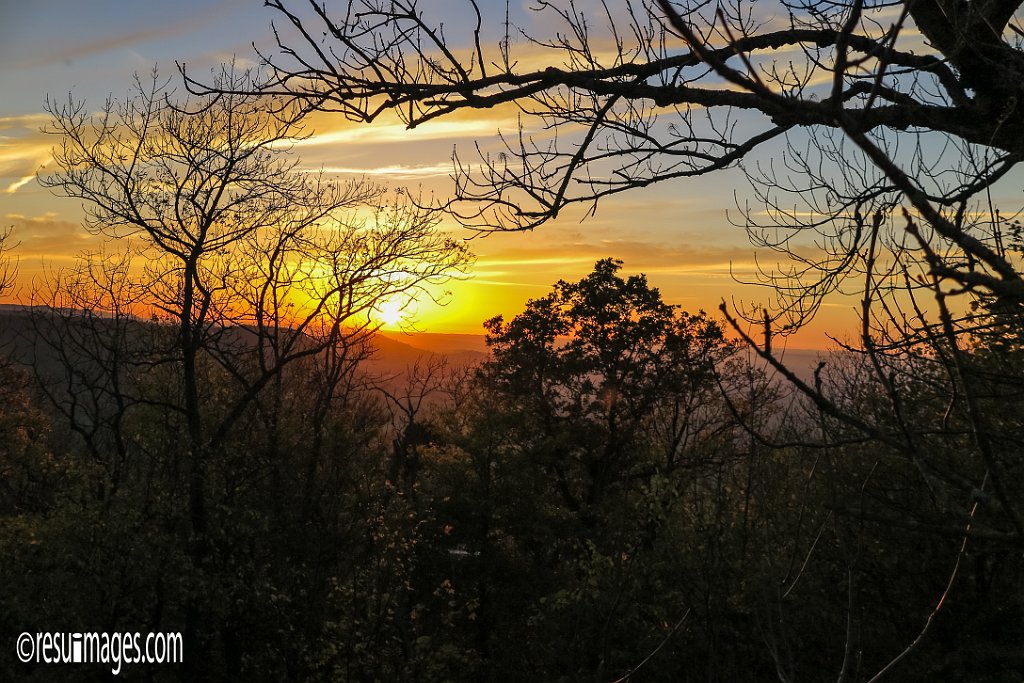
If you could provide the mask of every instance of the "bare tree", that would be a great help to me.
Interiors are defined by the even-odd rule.
[[[7,294],[14,288],[17,272],[17,261],[12,261],[10,253],[17,245],[12,242],[12,235],[13,231],[10,227],[4,230],[0,230],[0,296]]]
[[[151,353],[151,364],[174,367],[171,384],[145,400],[164,404],[183,421],[194,563],[201,568],[209,555],[208,466],[234,431],[259,402],[269,416],[279,412],[282,373],[291,363],[363,341],[375,326],[368,312],[386,297],[397,294],[425,295],[466,263],[468,253],[462,245],[436,232],[437,218],[405,201],[388,202],[382,189],[360,179],[342,184],[300,170],[289,145],[304,134],[291,109],[273,98],[254,99],[231,93],[179,99],[155,73],[148,83],[137,78],[133,92],[123,101],[109,100],[95,116],[81,102],[49,103],[52,133],[61,137],[54,156],[58,171],[40,176],[41,184],[86,203],[86,228],[115,242],[131,236],[142,258],[112,270],[135,292],[130,299],[118,296],[125,288],[99,287],[97,291],[115,301],[97,300],[73,309],[105,310],[116,318],[147,316],[176,332]],[[239,89],[254,77],[227,66],[218,79],[223,90]],[[198,628],[200,598],[191,603],[188,630]]]
[[[273,145],[286,143],[294,132],[292,123],[264,115],[264,105],[235,97],[212,97],[192,111],[172,104],[155,74],[147,87],[137,78],[134,93],[123,104],[108,100],[100,116],[92,117],[80,102],[49,106],[53,119],[52,132],[62,137],[54,159],[61,172],[39,178],[44,185],[87,202],[87,228],[116,239],[136,235],[145,239],[154,263],[147,271],[153,306],[179,329],[173,348],[182,365],[183,413],[187,422],[192,473],[192,520],[195,533],[202,535],[206,526],[204,487],[205,454],[211,448],[209,426],[204,424],[199,385],[201,352],[220,331],[226,311],[216,306],[231,276],[230,251],[238,242],[286,223],[298,232],[371,195],[367,187],[317,187],[317,183],[294,173],[295,160],[283,160]],[[226,74],[232,83],[242,75]]]
[[[929,225],[931,244],[951,249],[977,266],[959,268],[956,254],[943,259],[938,274],[965,287],[980,287],[1019,299],[1023,293],[1015,267],[991,237],[970,229],[968,208],[1015,165],[1020,154],[1019,72],[1024,62],[1013,18],[1017,3],[990,2],[962,7],[948,3],[757,3],[658,2],[538,4],[550,35],[535,36],[508,23],[508,15],[484,18],[478,3],[466,2],[478,20],[470,36],[445,31],[445,19],[409,0],[362,0],[344,3],[336,14],[316,2],[269,2],[286,20],[276,30],[279,52],[261,56],[274,71],[261,91],[292,99],[309,109],[338,111],[348,118],[368,122],[391,110],[412,126],[464,109],[486,109],[512,103],[540,122],[549,134],[535,141],[527,129],[506,141],[506,153],[483,159],[479,168],[460,167],[452,210],[476,228],[524,229],[539,225],[573,203],[589,203],[630,189],[712,172],[756,157],[759,148],[808,130],[822,152],[843,166],[854,150],[862,156],[863,174],[839,172],[853,186],[837,192],[835,178],[813,174],[797,190],[811,192],[824,211],[813,220],[775,225],[797,229],[831,227],[848,253],[866,245],[869,235],[850,236],[855,214],[905,203]],[[520,68],[515,42],[529,50],[543,50],[544,69]],[[796,139],[788,157],[795,165],[815,167]],[[943,139],[953,148],[942,160],[919,150]],[[490,52],[485,46],[502,18],[505,33]],[[774,191],[765,200],[771,209],[786,205]],[[826,265],[830,273],[843,264],[829,261]],[[923,54],[919,35],[929,42]],[[767,181],[779,179],[769,168]]]

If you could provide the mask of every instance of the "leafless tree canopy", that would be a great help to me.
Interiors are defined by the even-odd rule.
[[[125,254],[87,258],[77,272],[58,277],[51,308],[68,311],[67,292],[81,292],[69,309],[123,317],[148,314],[178,330],[167,354],[183,364],[185,407],[194,454],[208,452],[288,363],[362,341],[375,330],[372,310],[389,296],[436,295],[428,286],[439,284],[465,264],[468,254],[464,246],[436,231],[437,217],[404,199],[390,201],[382,189],[363,180],[340,184],[301,169],[289,146],[304,134],[288,104],[226,92],[199,98],[178,98],[155,73],[149,83],[137,78],[134,90],[122,103],[110,100],[94,115],[81,102],[49,103],[53,133],[61,137],[55,153],[56,172],[39,176],[42,184],[86,203],[86,227],[113,240],[134,237],[134,246],[114,243],[113,251]],[[242,389],[239,400],[219,426],[201,424],[197,368],[205,360],[221,367]],[[216,82],[227,92],[252,82],[252,75],[226,66]]]
[[[36,312],[36,329],[65,372],[45,390],[106,472],[111,492],[116,491],[135,445],[122,427],[135,413],[156,406],[176,417],[185,436],[193,562],[202,567],[210,555],[210,469],[245,422],[257,414],[270,434],[279,435],[279,418],[294,392],[292,366],[301,366],[309,379],[314,442],[306,468],[320,467],[327,419],[345,383],[351,382],[377,324],[371,311],[391,296],[438,296],[434,288],[465,266],[470,255],[463,245],[438,231],[437,215],[362,179],[340,184],[300,168],[290,146],[304,134],[289,103],[230,92],[254,81],[252,74],[226,67],[216,80],[223,92],[201,97],[178,97],[155,73],[149,82],[139,78],[124,101],[109,100],[94,114],[82,102],[50,103],[51,133],[59,136],[54,171],[40,175],[41,184],[85,203],[87,229],[106,237],[108,252],[84,256],[78,267],[57,273]],[[195,636],[203,619],[204,604],[196,597],[189,602],[184,628],[202,653],[209,645]],[[143,392],[129,377],[153,378],[164,373],[158,394]],[[269,440],[274,467],[280,467],[277,436]],[[199,654],[188,677],[198,680],[204,668]],[[226,403],[214,411],[209,404],[221,395]],[[148,315],[159,325],[139,324]]]
[[[6,294],[14,288],[17,269],[17,263],[12,258],[10,253],[16,245],[13,242],[12,238],[13,230],[8,229],[0,229],[0,297]]]
[[[261,55],[273,75],[259,91],[288,99],[306,109],[339,112],[350,120],[369,122],[391,111],[412,127],[462,110],[514,106],[523,114],[519,134],[504,136],[502,152],[482,152],[474,162],[457,160],[455,196],[444,205],[470,227],[487,230],[535,228],[577,202],[592,208],[603,197],[650,184],[677,181],[739,164],[752,182],[753,202],[740,201],[741,222],[758,244],[784,251],[791,267],[762,273],[780,299],[772,321],[796,327],[851,275],[875,294],[914,286],[918,277],[936,278],[963,291],[1022,301],[1024,288],[1013,254],[1006,249],[1007,222],[1018,208],[991,206],[991,188],[1018,163],[1024,150],[1024,120],[1019,111],[1024,56],[1016,2],[869,2],[674,2],[670,0],[535,2],[530,26],[517,25],[509,9],[469,0],[462,7],[441,9],[411,0],[353,0],[333,5],[295,0],[268,0],[281,19],[274,24],[278,50]],[[880,335],[902,312],[875,329]]]

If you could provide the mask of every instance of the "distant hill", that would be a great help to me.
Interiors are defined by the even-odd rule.
[[[474,335],[439,335],[424,333],[405,335],[390,333],[378,333],[372,340],[375,350],[374,355],[365,364],[365,369],[372,374],[390,375],[398,377],[403,376],[418,362],[428,362],[434,359],[444,358],[451,366],[477,365],[487,358],[482,336],[477,338],[479,351],[472,349]],[[464,340],[457,339],[461,337],[468,338]]]
[[[364,369],[372,374],[387,375],[404,375],[416,362],[444,356],[451,365],[470,365],[479,363],[486,358],[486,347],[483,336],[418,333],[414,335],[388,333],[376,335],[372,340],[376,350]],[[33,308],[15,304],[0,304],[0,353],[21,363],[42,362],[44,366],[55,368],[57,360],[49,357],[53,353],[36,345],[37,334],[32,321]]]
[[[434,333],[420,332],[407,334],[385,331],[377,334],[373,341],[376,351],[365,367],[368,372],[385,376],[401,377],[416,363],[442,357],[455,366],[474,365],[486,360],[488,355],[484,335]],[[34,332],[30,317],[31,308],[10,304],[0,304],[0,352],[27,363],[33,355]],[[828,360],[829,351],[791,348],[781,351],[780,357],[796,375],[809,384],[813,382],[813,373],[820,360]],[[754,358],[757,364],[762,365],[764,361]]]
[[[405,334],[397,332],[383,331],[377,335],[377,343],[380,348],[379,357],[381,362],[404,359],[408,362],[414,361],[418,355],[425,351],[432,355],[445,356],[460,363],[469,363],[480,362],[488,357],[488,349],[483,335],[433,333],[418,332]],[[820,360],[828,360],[830,352],[825,350],[813,349],[788,348],[782,350],[778,357],[802,380],[813,385],[813,374]],[[751,356],[759,365],[764,363],[751,352]]]
[[[828,362],[830,351],[811,349],[798,349],[792,348],[776,351],[778,357],[799,379],[812,386],[814,382],[813,376],[819,362],[823,360]],[[765,365],[764,361],[757,357],[751,352],[752,357],[758,365]],[[773,369],[769,368],[769,374],[774,373]]]
[[[31,317],[32,308],[14,304],[0,304],[0,353],[20,363],[31,363],[34,354],[36,334]]]
[[[487,355],[487,346],[483,335],[437,333],[421,332],[405,333],[386,331],[381,331],[378,336],[399,342],[420,349],[444,355],[456,355],[465,353],[478,354],[482,357]]]

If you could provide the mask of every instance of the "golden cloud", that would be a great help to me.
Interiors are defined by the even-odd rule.
[[[41,128],[49,119],[47,114],[34,114],[0,118],[0,185],[7,194],[13,193],[34,179],[37,171],[50,160],[50,155],[53,139],[41,132]]]
[[[59,218],[55,213],[47,213],[42,215],[29,217],[19,214],[7,214],[4,218],[4,224],[13,227],[13,240],[17,246],[15,253],[20,259],[57,258],[72,258],[81,250],[98,244],[99,238],[87,232],[82,225]]]
[[[396,165],[376,167],[343,167],[327,166],[315,169],[310,169],[310,172],[321,172],[329,174],[386,176],[390,179],[401,180],[419,178],[447,176],[452,175],[453,167],[450,162],[446,164],[422,165]]]
[[[517,109],[512,105],[488,109],[467,109],[456,111],[441,120],[432,120],[411,129],[392,111],[371,123],[352,122],[337,112],[314,112],[306,118],[307,127],[312,133],[309,137],[293,142],[296,148],[340,145],[373,145],[397,143],[404,145],[415,142],[468,139],[495,134],[499,130],[509,131],[518,130]]]

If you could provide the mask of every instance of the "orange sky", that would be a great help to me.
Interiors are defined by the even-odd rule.
[[[87,14],[76,0],[42,3],[0,3],[0,90],[6,95],[0,104],[0,221],[14,228],[22,287],[19,293],[23,298],[46,268],[70,263],[78,251],[98,244],[80,227],[81,207],[73,200],[55,197],[36,183],[35,172],[47,163],[54,140],[40,133],[45,96],[66,97],[69,91],[98,107],[107,93],[125,93],[133,71],[146,72],[158,61],[171,76],[175,59],[209,67],[233,55],[252,55],[248,42],[267,39],[270,15],[241,0],[209,2],[153,3],[151,7],[137,7],[107,0],[91,3]],[[497,234],[470,240],[477,260],[467,279],[450,283],[445,307],[422,301],[414,307],[417,328],[431,332],[482,333],[481,322],[496,314],[514,315],[530,297],[541,295],[558,279],[580,279],[603,257],[623,259],[625,273],[645,272],[667,301],[689,310],[716,310],[722,300],[749,304],[770,301],[769,290],[739,283],[755,279],[755,254],[743,229],[730,225],[726,213],[735,206],[734,191],[748,193],[743,175],[733,171],[628,193],[603,201],[596,215],[581,221],[583,211],[567,211],[558,220],[530,233]],[[497,131],[512,131],[517,123],[512,110],[467,113],[407,131],[398,121],[385,120],[371,126],[352,126],[336,116],[319,115],[312,121],[317,135],[295,147],[305,168],[326,170],[341,177],[365,174],[386,183],[441,196],[449,191],[452,150],[471,154],[475,141],[486,151],[498,148]],[[853,319],[855,301],[839,299],[826,303],[816,320],[789,343],[797,347],[826,346],[828,333],[845,336]],[[776,261],[773,254],[759,254],[762,265]],[[447,226],[461,237],[473,237],[454,225]]]

